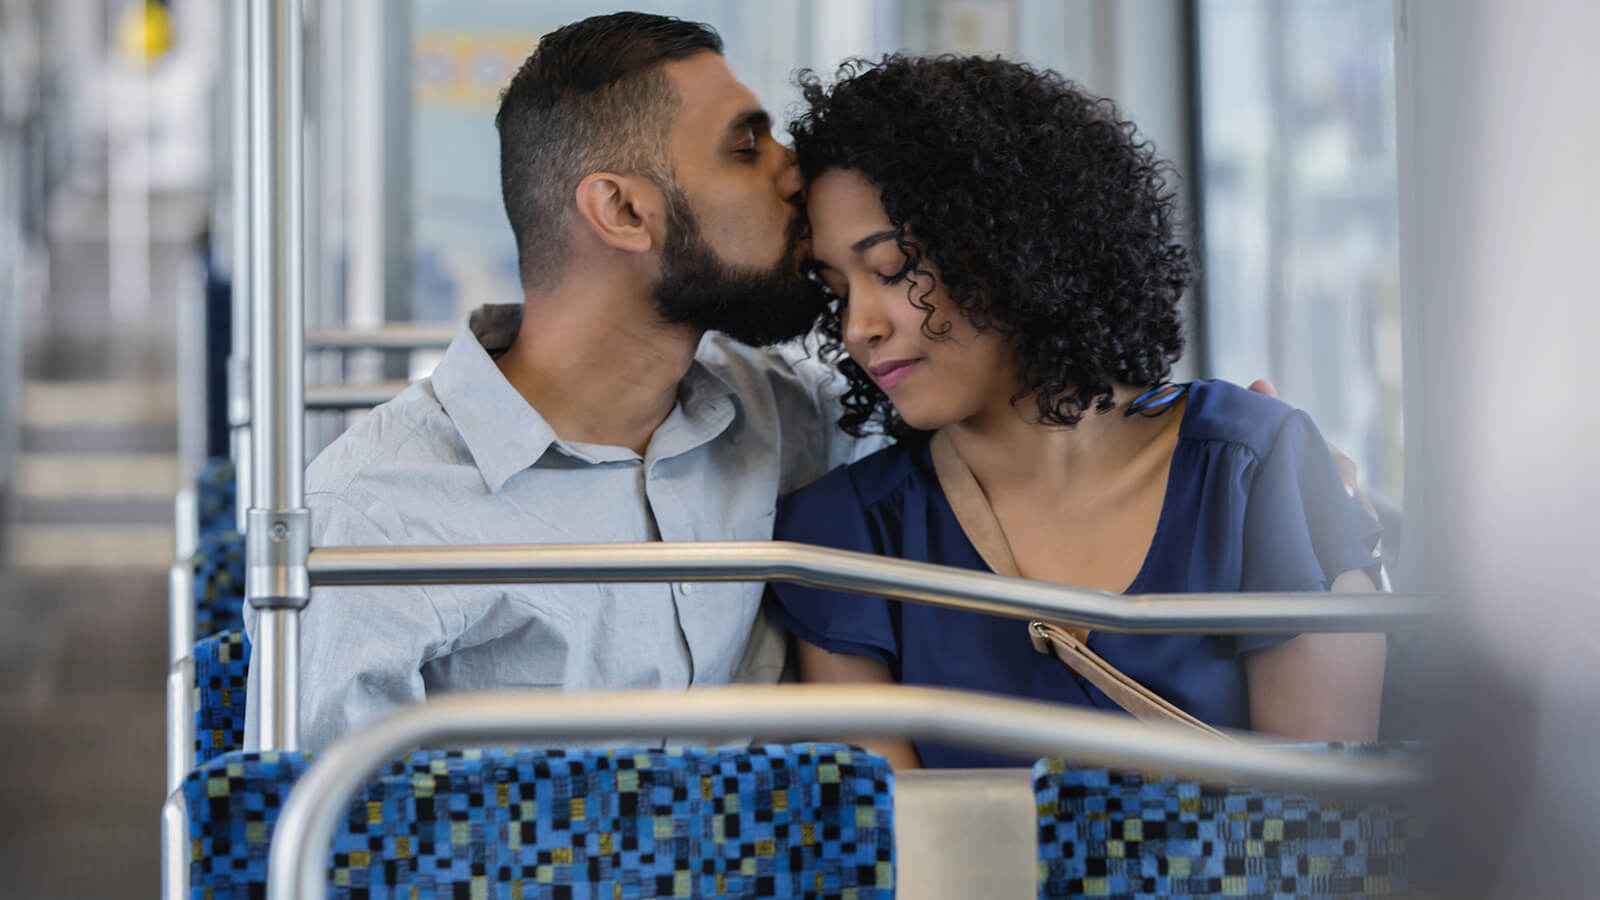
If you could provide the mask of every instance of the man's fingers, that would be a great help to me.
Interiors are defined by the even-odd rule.
[[[1278,395],[1275,386],[1269,380],[1263,379],[1259,379],[1248,385],[1248,390],[1262,394],[1267,396],[1276,398]]]
[[[1329,441],[1327,447],[1337,468],[1348,493],[1374,518],[1378,518],[1378,514],[1366,496],[1359,483],[1358,468],[1356,464]]]

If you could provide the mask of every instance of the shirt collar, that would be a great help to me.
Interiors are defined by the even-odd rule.
[[[512,476],[536,464],[552,447],[585,462],[604,462],[616,458],[607,448],[563,442],[540,413],[507,381],[494,359],[512,346],[521,327],[523,304],[483,305],[466,316],[430,378],[436,397],[470,452],[490,491],[497,492]],[[668,419],[686,418],[691,431],[702,432],[686,440],[674,440],[672,450],[660,455],[675,455],[707,441],[728,428],[737,417],[721,409],[729,402],[734,412],[742,410],[737,392],[727,380],[696,358],[679,384],[677,405]]]
[[[535,464],[558,438],[551,427],[502,374],[493,359],[514,344],[523,317],[521,304],[481,306],[464,319],[432,376],[432,385],[442,407],[465,443],[491,492],[497,492],[511,476]]]

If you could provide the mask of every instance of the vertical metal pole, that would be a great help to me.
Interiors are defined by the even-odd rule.
[[[230,451],[236,467],[236,529],[244,532],[246,511],[253,505],[250,424],[250,352],[253,279],[253,234],[252,195],[254,188],[252,169],[254,147],[251,80],[253,76],[250,0],[233,0],[230,27],[232,66],[232,192],[233,214],[231,292],[231,346],[227,369],[227,412],[230,429]]]
[[[167,792],[176,791],[191,768],[195,753],[194,695],[195,691],[195,660],[188,655],[170,665],[166,693],[167,715]]]
[[[161,900],[186,900],[189,896],[189,863],[190,859],[189,818],[184,796],[181,792],[174,790],[163,805],[161,831]]]
[[[254,505],[248,513],[246,536],[246,601],[260,611],[257,660],[261,667],[258,733],[262,749],[293,750],[298,744],[297,676],[298,614],[310,598],[305,559],[309,550],[309,513],[303,506],[303,191],[303,0],[251,0],[252,106],[255,134],[251,147],[254,236],[251,363]]]

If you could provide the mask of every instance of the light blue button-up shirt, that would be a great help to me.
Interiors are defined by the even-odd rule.
[[[641,456],[629,449],[562,440],[503,376],[492,360],[516,338],[522,307],[481,307],[466,320],[434,372],[358,422],[315,459],[305,475],[315,546],[770,540],[775,498],[878,446],[848,437],[836,428],[839,382],[832,370],[797,353],[753,350],[715,333],[707,334],[678,390],[677,403]],[[762,616],[760,583],[684,583],[320,588],[302,615],[300,643],[301,745],[315,750],[393,708],[436,692],[539,688],[581,690],[776,682],[784,663],[785,635]],[[254,748],[258,665],[251,665],[246,745]],[[255,639],[257,615],[246,609],[246,628]]]

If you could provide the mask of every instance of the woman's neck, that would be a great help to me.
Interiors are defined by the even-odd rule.
[[[1182,420],[1183,398],[1171,401],[1171,408],[1158,416],[1124,415],[1130,403],[1145,392],[1140,388],[1118,386],[1113,393],[1114,408],[1102,414],[1090,408],[1073,428],[1041,424],[1032,399],[946,427],[952,445],[990,496],[1019,489],[1048,495],[1079,486],[1110,480],[1145,453],[1167,443],[1157,440]]]

